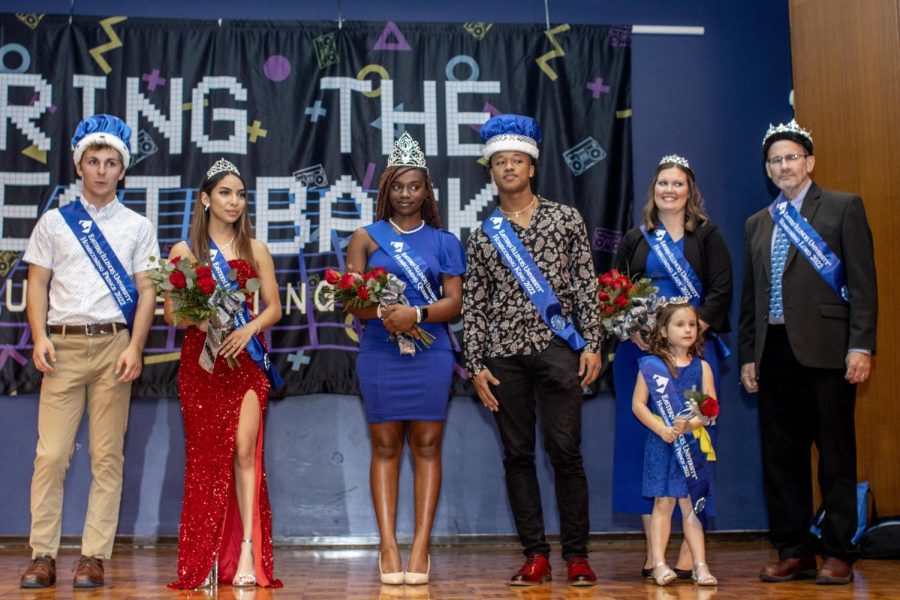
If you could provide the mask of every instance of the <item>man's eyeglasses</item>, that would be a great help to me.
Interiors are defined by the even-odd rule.
[[[769,165],[774,166],[779,166],[783,162],[787,164],[791,164],[796,162],[801,159],[806,157],[809,155],[801,154],[789,154],[784,156],[775,156],[770,158],[766,161]]]

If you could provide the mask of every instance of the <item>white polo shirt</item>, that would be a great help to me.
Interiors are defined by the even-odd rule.
[[[22,261],[52,270],[49,297],[48,325],[80,325],[94,323],[124,322],[124,316],[103,280],[57,208],[44,214],[37,223],[30,237]],[[115,254],[129,275],[151,269],[150,256],[159,257],[159,248],[155,230],[148,219],[120,203],[117,199],[99,210],[81,197],[82,204],[100,229]]]

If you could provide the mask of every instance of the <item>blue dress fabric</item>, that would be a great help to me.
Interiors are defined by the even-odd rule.
[[[613,374],[616,403],[616,436],[614,452],[612,508],[615,512],[635,514],[651,514],[653,506],[653,498],[642,495],[642,479],[644,456],[644,448],[639,441],[644,439],[646,429],[634,415],[632,409],[632,400],[636,379],[639,371],[638,360],[649,354],[639,349],[630,339],[618,344],[613,363]],[[651,279],[653,285],[658,287],[660,296],[667,298],[682,295],[653,251],[648,254],[645,276]],[[718,391],[718,355],[713,341],[707,338],[702,349],[703,359],[710,365]],[[711,490],[705,510],[708,516],[715,516],[715,502],[712,486],[714,468],[710,468]],[[715,448],[717,426],[707,427]],[[684,237],[675,244],[684,252]]]
[[[357,372],[368,423],[375,423],[410,420],[415,421],[441,421],[445,419],[455,359],[446,323],[423,323],[419,326],[436,338],[429,349],[417,349],[415,356],[401,355],[397,343],[388,339],[390,335],[379,318],[366,321],[357,360]],[[403,235],[403,239],[429,266],[428,278],[433,291],[440,296],[443,275],[459,276],[465,272],[465,252],[461,243],[452,233],[427,226],[418,231]],[[406,282],[401,268],[388,254],[379,247],[369,256],[367,270],[381,266]],[[429,304],[418,291],[407,284],[405,294],[411,306],[420,306]]]
[[[645,428],[645,446],[644,444],[642,495],[647,498],[666,497],[682,498],[689,495],[687,481],[675,457],[671,444],[664,441],[652,431]],[[693,389],[702,390],[702,368],[700,358],[694,357],[688,366],[678,368],[678,377],[672,380],[676,399],[673,403],[673,408],[677,413],[681,408],[680,403],[675,403],[682,399],[685,391]],[[659,415],[659,410],[651,397],[648,401],[648,407],[654,415]]]

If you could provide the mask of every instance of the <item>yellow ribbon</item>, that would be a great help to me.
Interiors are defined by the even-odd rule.
[[[700,450],[706,455],[707,461],[715,461],[717,460],[715,451],[709,434],[706,427],[702,426],[691,432],[695,438],[699,439]],[[654,414],[653,416],[661,423],[666,424],[659,415]]]

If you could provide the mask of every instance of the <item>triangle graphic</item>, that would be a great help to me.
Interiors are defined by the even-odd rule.
[[[411,51],[411,47],[397,26],[393,21],[389,21],[374,46],[373,50],[404,51]],[[388,41],[388,39],[392,34],[395,41]]]
[[[39,149],[37,145],[32,145],[23,150],[22,154],[43,164],[47,164],[47,152]]]

